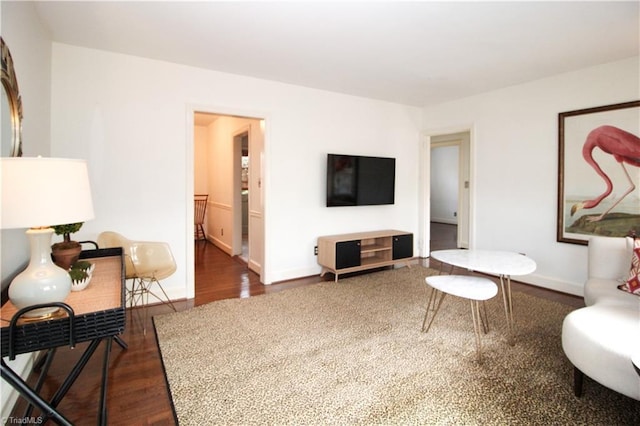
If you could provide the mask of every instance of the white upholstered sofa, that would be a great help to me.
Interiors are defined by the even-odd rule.
[[[605,386],[629,397],[640,400],[640,375],[636,372],[631,357],[640,354],[640,297],[620,290],[616,287],[628,276],[631,262],[631,245],[625,238],[593,237],[589,240],[588,257],[588,277],[584,289],[584,298],[586,307],[571,312],[564,320],[562,332],[562,344],[564,352],[574,366],[574,393],[581,397],[584,374]]]

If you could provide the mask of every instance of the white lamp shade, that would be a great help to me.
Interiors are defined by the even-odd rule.
[[[47,227],[55,225],[83,222],[94,218],[94,214],[88,173],[85,161],[76,159],[11,157],[1,159],[0,168],[2,178],[1,183],[1,214],[0,221],[2,229]]]

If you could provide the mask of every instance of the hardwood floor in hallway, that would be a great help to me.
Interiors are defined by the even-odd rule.
[[[430,251],[449,249],[453,249],[457,248],[457,240],[458,236],[457,231],[457,225],[432,222],[430,228]]]
[[[141,318],[138,308],[128,313],[127,329],[122,336],[129,346],[126,351],[114,344],[111,353],[108,392],[108,425],[171,425],[175,423],[153,326],[151,316],[172,312],[170,307],[163,305],[153,305],[148,308],[147,332],[144,336]],[[232,258],[211,244],[201,241],[195,243],[196,271],[196,299],[177,301],[175,306],[181,310],[223,299],[245,297],[276,292],[296,287],[316,284],[323,281],[333,281],[333,276],[329,274],[323,278],[315,276],[265,286],[260,284],[258,275],[248,270],[246,263],[236,258]],[[101,346],[59,406],[60,410],[76,425],[96,425],[101,376],[100,372],[103,350]],[[52,395],[67,373],[69,367],[78,359],[87,344],[80,344],[75,349],[63,348],[59,349],[43,388],[46,395]],[[524,291],[576,307],[581,306],[583,299],[525,285],[514,283],[514,291]],[[455,248],[454,228],[436,226],[438,230],[432,230],[433,240],[433,249]],[[20,403],[14,413],[14,417],[22,417],[25,403]],[[429,266],[429,259],[422,259],[422,263]],[[31,374],[30,381],[35,382],[35,374]],[[431,266],[438,267],[437,263],[431,262]]]

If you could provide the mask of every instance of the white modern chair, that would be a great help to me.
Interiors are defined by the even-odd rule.
[[[140,241],[133,241],[115,232],[102,232],[98,237],[98,244],[100,248],[122,247],[125,255],[125,280],[132,280],[131,288],[127,288],[127,302],[131,308],[141,306],[144,313],[143,331],[146,335],[147,312],[146,308],[149,302],[149,294],[160,302],[169,305],[175,312],[177,310],[159,281],[172,275],[177,269],[176,263],[168,244],[164,242]],[[154,284],[158,287],[162,294],[154,293]]]

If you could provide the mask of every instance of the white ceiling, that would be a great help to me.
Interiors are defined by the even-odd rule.
[[[36,1],[36,9],[56,42],[106,50],[315,88],[418,106],[438,103],[582,68],[639,55],[640,33],[639,2],[474,2],[394,1],[320,2],[298,1],[276,2],[153,1],[131,2],[96,1],[74,2]]]

